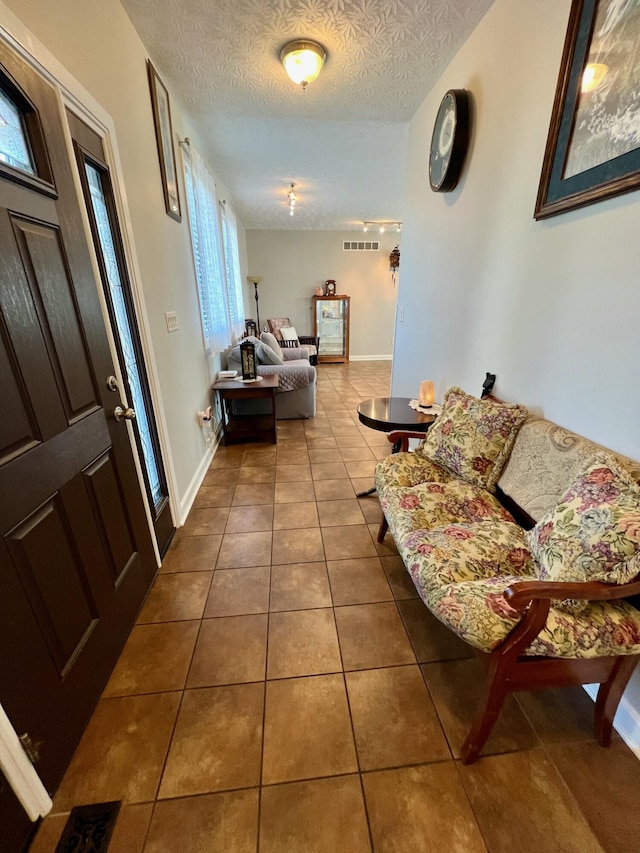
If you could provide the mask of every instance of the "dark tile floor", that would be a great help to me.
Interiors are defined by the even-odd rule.
[[[357,499],[356,493],[369,487],[376,461],[390,451],[385,436],[360,425],[355,410],[360,399],[388,393],[389,363],[320,366],[316,419],[278,423],[278,445],[247,445],[218,450],[187,523],[178,533],[66,775],[31,851],[53,853],[72,805],[115,799],[124,801],[109,853],[412,853],[565,851],[626,853],[640,849],[640,763],[617,736],[610,750],[602,750],[592,739],[592,703],[581,688],[511,696],[479,762],[465,768],[457,759],[480,689],[478,666],[466,647],[437,623],[420,602],[388,535],[383,546],[374,539],[381,511],[376,497]]]

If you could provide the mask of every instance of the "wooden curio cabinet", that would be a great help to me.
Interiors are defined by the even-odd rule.
[[[319,337],[319,346],[318,361],[326,363],[331,362],[349,362],[349,354],[350,297],[342,295],[334,295],[330,296],[316,296],[312,298],[314,326],[314,335]]]

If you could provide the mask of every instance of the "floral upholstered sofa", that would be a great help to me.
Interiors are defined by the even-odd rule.
[[[384,515],[378,538],[382,542],[388,527],[420,597],[434,615],[488,661],[486,694],[461,753],[468,763],[478,757],[508,691],[593,682],[601,685],[596,706],[596,735],[603,746],[609,743],[614,712],[640,655],[640,611],[625,599],[640,594],[640,463],[620,457],[544,419],[528,415],[526,409],[489,398],[477,399],[454,387],[447,392],[440,417],[414,452],[407,452],[409,433],[390,433],[390,441],[403,440],[403,452],[388,456],[378,464],[375,479]]]

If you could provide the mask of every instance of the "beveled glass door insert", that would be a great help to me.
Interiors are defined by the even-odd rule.
[[[154,508],[158,507],[163,500],[164,494],[152,440],[147,405],[143,392],[138,356],[134,344],[130,318],[128,313],[118,261],[100,174],[97,168],[89,163],[85,163],[85,169],[93,212],[110,295],[119,335],[123,359],[131,397],[128,401],[136,413],[135,428],[139,435],[150,495]]]
[[[127,267],[109,168],[102,159],[102,142],[98,135],[72,114],[68,114],[83,191],[104,292],[124,384],[122,391],[123,404],[135,410],[135,418],[131,421],[158,546],[161,556],[165,552],[175,531],[169,505],[169,497],[159,438]]]
[[[4,91],[0,90],[0,162],[32,175],[36,174],[35,166],[21,112]]]

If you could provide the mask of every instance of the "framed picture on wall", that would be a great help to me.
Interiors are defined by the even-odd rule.
[[[548,217],[640,188],[640,18],[640,3],[635,0],[573,0],[558,81],[534,216],[537,220]]]
[[[165,207],[167,214],[177,221],[181,222],[181,212],[171,118],[168,92],[152,64],[148,59],[147,64],[156,137],[165,203]]]

